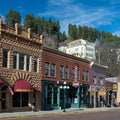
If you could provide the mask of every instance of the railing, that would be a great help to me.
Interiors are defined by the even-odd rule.
[[[31,34],[30,28],[27,29],[27,30],[20,28],[18,28],[18,24],[16,22],[15,27],[16,28],[13,28],[2,23],[2,19],[0,19],[0,35],[3,31],[14,35],[15,35],[19,37],[25,38],[25,39],[36,42],[42,44],[42,36],[39,36],[35,34]]]

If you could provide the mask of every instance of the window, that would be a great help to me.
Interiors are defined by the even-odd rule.
[[[8,51],[7,50],[3,50],[3,67],[8,67]]]
[[[63,70],[64,72],[64,68],[61,64],[60,67],[60,78],[63,78],[64,74]]]
[[[51,66],[51,76],[55,76],[56,72],[55,74],[56,71],[55,68],[55,64],[52,63]]]
[[[76,69],[72,68],[72,78],[74,81],[74,76],[75,70]]]
[[[64,76],[67,80],[68,78],[68,66],[66,66],[65,69],[65,76]]]
[[[45,75],[49,76],[49,63],[47,61],[45,64]]]
[[[80,70],[79,67],[77,73],[78,71],[77,75],[79,81],[80,79]]]
[[[13,69],[19,69],[17,70],[21,69],[20,70],[30,71],[30,56],[29,55],[25,55],[21,53],[15,52],[13,54]]]
[[[20,70],[24,70],[24,66],[25,62],[24,55],[23,54],[19,54],[19,68]]]
[[[96,76],[93,76],[93,78],[92,83],[96,84],[97,82]]]
[[[38,58],[36,57],[34,57],[34,72],[38,72]]]
[[[17,69],[17,53],[15,51],[13,54],[13,69]]]
[[[101,77],[99,77],[98,82],[100,85],[103,85],[103,78]]]
[[[29,99],[28,94],[29,93],[23,92],[24,93],[20,92],[15,92],[13,96],[13,107],[27,107],[28,105],[28,97]]]
[[[82,73],[82,79],[84,82],[85,78],[85,70],[83,70]]]
[[[86,81],[90,80],[89,79],[89,73],[90,72],[86,71]]]
[[[30,56],[26,55],[26,65],[25,68],[26,66],[26,71],[30,71]]]

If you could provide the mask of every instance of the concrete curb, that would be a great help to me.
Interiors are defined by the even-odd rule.
[[[25,117],[36,116],[40,116],[40,117],[52,115],[55,114],[53,115],[58,115],[67,114],[65,115],[75,113],[80,113],[95,112],[105,111],[114,110],[120,110],[120,107],[116,107],[110,108],[102,107],[104,108],[81,108],[75,109],[77,108],[73,109],[66,109],[66,112],[64,112],[61,110],[46,111],[42,111],[32,112],[33,111],[25,112],[20,112],[6,113],[0,113],[0,119],[9,118],[20,118]]]

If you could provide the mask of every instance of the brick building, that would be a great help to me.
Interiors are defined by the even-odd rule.
[[[29,102],[33,104],[34,103],[37,107],[37,108],[41,109],[41,91],[40,93],[41,87],[41,82],[40,80],[42,76],[41,75],[41,54],[42,48],[41,50],[42,42],[42,38],[38,36],[32,36],[30,33],[30,29],[26,30],[25,30],[18,28],[18,24],[15,24],[15,28],[11,28],[7,26],[2,23],[2,19],[0,19],[0,99],[0,111],[18,111],[29,110],[28,104]]]

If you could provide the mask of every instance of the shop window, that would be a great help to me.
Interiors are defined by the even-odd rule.
[[[56,74],[56,69],[55,71],[56,67],[55,69],[55,64],[52,63],[51,66],[51,76],[55,76]]]
[[[48,89],[47,98],[47,104],[51,104],[52,102],[52,84],[48,84],[48,88],[46,89]]]
[[[69,73],[68,74],[69,69],[68,71],[68,66],[66,66],[65,69],[65,78],[68,79]]]
[[[49,76],[49,63],[47,61],[45,64],[45,75],[48,76]]]
[[[60,65],[60,78],[63,78],[64,75],[64,71],[63,73],[64,69],[63,65]]]
[[[54,98],[54,104],[57,104],[57,91],[54,91],[54,96],[53,94]]]
[[[3,67],[8,67],[8,51],[7,50],[3,50]]]
[[[28,97],[29,99],[28,94],[29,93],[23,92],[24,93],[20,92],[15,92],[13,96],[13,107],[27,107],[28,105]]]
[[[75,69],[73,67],[72,70],[72,80],[74,80]]]
[[[38,72],[38,57],[34,57],[34,72]]]
[[[52,102],[52,92],[50,90],[47,95],[48,95],[47,100],[47,104],[51,104]]]

